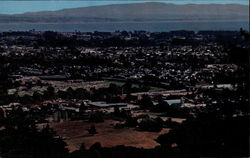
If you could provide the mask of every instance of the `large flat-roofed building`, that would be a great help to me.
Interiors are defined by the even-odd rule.
[[[125,103],[109,103],[98,101],[100,102],[92,102],[88,103],[89,105],[90,106],[99,108],[103,108],[118,107],[125,107],[128,105]]]

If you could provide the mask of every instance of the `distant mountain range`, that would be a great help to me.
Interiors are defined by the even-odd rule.
[[[22,14],[8,15],[0,15],[0,23],[67,23],[77,23],[100,22],[146,22],[187,21],[249,21],[249,9],[247,5],[231,4],[190,4],[180,5],[163,3],[153,2],[146,2],[148,3],[125,4],[119,4],[100,6],[85,7],[69,9],[65,9],[56,11],[30,12]]]

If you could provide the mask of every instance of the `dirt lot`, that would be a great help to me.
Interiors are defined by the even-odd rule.
[[[80,121],[72,121],[57,123],[51,123],[50,126],[56,131],[59,136],[63,137],[65,141],[68,145],[68,150],[73,151],[79,149],[80,145],[84,142],[85,147],[88,148],[92,145],[97,142],[101,143],[103,147],[110,147],[118,145],[123,145],[128,146],[148,148],[153,148],[159,144],[155,140],[160,134],[167,133],[170,129],[164,129],[160,132],[145,132],[137,131],[132,128],[114,129],[112,125],[118,122],[111,120],[107,120],[102,123],[92,123]],[[87,130],[91,125],[95,125],[98,133],[94,135],[90,135]]]

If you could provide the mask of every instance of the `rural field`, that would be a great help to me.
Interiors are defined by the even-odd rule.
[[[101,123],[93,123],[82,121],[72,121],[57,123],[51,123],[50,125],[57,133],[60,136],[64,139],[68,146],[67,147],[71,152],[79,149],[82,143],[87,149],[96,142],[100,142],[103,147],[113,147],[119,145],[129,146],[148,149],[153,148],[159,144],[155,140],[160,134],[168,133],[169,129],[164,129],[159,132],[150,132],[138,131],[133,128],[128,128],[116,129],[113,127],[118,121],[109,120],[105,120],[105,122]],[[87,132],[91,125],[95,125],[96,129],[98,133],[94,135],[91,135]]]

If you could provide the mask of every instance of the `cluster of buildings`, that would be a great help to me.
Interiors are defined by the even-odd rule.
[[[141,91],[129,94],[134,102],[126,103],[128,102],[109,103],[105,101],[91,101],[91,99],[78,101],[53,100],[47,103],[37,103],[37,106],[23,106],[24,110],[28,110],[34,108],[43,109],[39,106],[55,105],[51,110],[58,111],[54,119],[57,121],[59,116],[67,120],[71,117],[79,117],[78,114],[82,112],[82,107],[93,107],[90,109],[104,109],[118,107],[127,107],[131,104],[136,105],[136,101],[141,100],[143,96],[148,95],[152,100],[154,105],[158,104],[157,96],[161,95],[166,103],[170,105],[178,104],[181,107],[189,108],[198,107],[204,107],[206,104],[217,101],[203,94],[203,91],[216,90],[221,91],[225,90],[236,91],[241,85],[237,82],[236,78],[240,78],[243,69],[236,64],[229,62],[229,56],[226,49],[216,41],[220,32],[208,32],[176,31],[165,33],[152,33],[144,31],[126,32],[127,31],[105,32],[92,32],[87,33],[75,32],[70,33],[66,32],[58,33],[53,32],[55,45],[49,45],[46,41],[50,37],[45,36],[43,32],[29,31],[31,32],[18,32],[0,33],[0,57],[6,61],[12,71],[10,72],[9,77],[17,84],[8,91],[10,95],[14,95],[16,91],[22,89],[22,91],[33,88],[33,92],[39,89],[48,86],[55,86],[43,81],[59,81],[66,84],[67,80],[75,80],[83,82],[90,82],[108,80],[124,82],[128,81],[143,86],[152,86],[166,89],[162,91]],[[18,105],[12,103],[8,105],[1,106],[1,116],[6,117],[9,110]],[[236,38],[240,38],[238,34],[234,32],[221,32]],[[110,46],[110,41],[119,39],[119,43]],[[127,94],[116,94],[123,101]],[[72,41],[76,41],[75,45],[69,45]],[[67,114],[63,113],[67,110]]]

